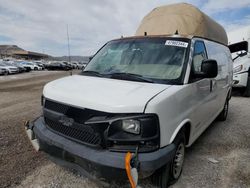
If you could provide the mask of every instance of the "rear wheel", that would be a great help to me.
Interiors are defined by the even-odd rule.
[[[247,85],[242,94],[242,96],[246,97],[250,97],[250,75],[248,78]]]
[[[185,136],[184,131],[181,131],[176,137],[173,143],[175,143],[174,144],[176,148],[175,150],[175,154],[170,164],[167,164],[160,169],[153,175],[153,179],[154,183],[155,184],[161,188],[166,188],[170,185],[175,183],[179,178],[181,175],[183,167],[185,152]]]

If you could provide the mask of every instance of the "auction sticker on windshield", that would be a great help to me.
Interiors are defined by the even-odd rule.
[[[174,46],[187,48],[188,44],[187,42],[178,41],[170,40],[166,40],[165,45],[168,46]]]

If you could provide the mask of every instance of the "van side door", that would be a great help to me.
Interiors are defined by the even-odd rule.
[[[208,59],[207,56],[206,48],[204,42],[201,40],[195,40],[193,48],[194,48],[193,52],[191,70],[189,79],[189,83],[192,85],[193,91],[193,97],[195,102],[194,106],[193,117],[194,129],[193,127],[192,135],[194,139],[198,137],[211,122],[211,120],[214,114],[213,107],[214,100],[215,100],[212,87],[212,80],[207,78],[201,78],[195,77],[196,73],[201,73],[201,69],[202,61],[206,59]]]
[[[213,91],[217,94],[216,98],[217,98],[214,104],[215,112],[216,110],[218,114],[219,113],[221,112],[223,108],[229,92],[232,82],[232,62],[231,55],[228,48],[227,47],[217,43],[210,41],[206,41],[205,43],[209,59],[213,59],[217,61],[218,67],[218,73],[217,77],[213,79]]]

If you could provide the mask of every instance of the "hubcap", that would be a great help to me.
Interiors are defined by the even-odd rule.
[[[181,143],[178,147],[176,151],[176,152],[173,163],[173,177],[176,179],[180,176],[182,169],[184,158],[185,148],[183,147],[185,147],[183,143]]]

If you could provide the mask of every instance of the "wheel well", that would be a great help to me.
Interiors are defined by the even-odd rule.
[[[190,136],[191,127],[191,123],[187,122],[188,123],[185,123],[179,132],[182,131],[183,131],[185,135],[185,141],[186,139],[185,143],[186,142],[185,144],[188,145]]]

